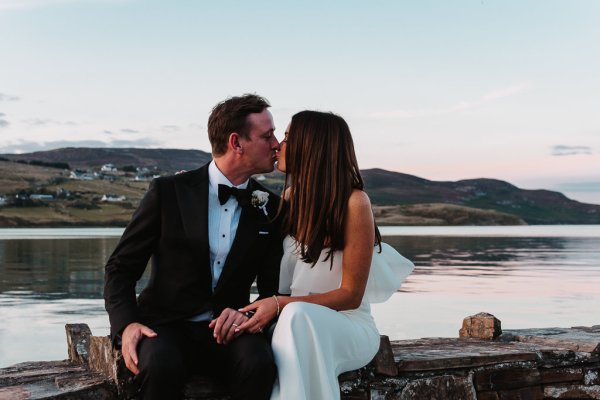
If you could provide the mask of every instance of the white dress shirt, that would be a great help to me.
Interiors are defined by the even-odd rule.
[[[221,184],[241,189],[246,189],[248,184],[248,180],[237,186],[232,184],[219,169],[213,159],[209,165],[208,170],[209,181],[208,200],[208,229],[210,260],[212,279],[212,289],[214,291],[236,234],[242,210],[237,200],[234,196],[230,197],[225,204],[221,205],[218,196],[218,185]],[[190,318],[191,321],[206,321],[214,318],[211,311]]]

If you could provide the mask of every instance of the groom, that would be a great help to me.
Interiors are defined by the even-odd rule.
[[[268,101],[256,95],[228,98],[214,107],[208,121],[208,133],[212,148],[213,161],[196,170],[153,180],[106,265],[104,298],[111,325],[111,335],[116,346],[121,345],[126,366],[136,375],[142,399],[181,398],[185,380],[191,372],[215,374],[227,382],[233,399],[268,399],[276,372],[270,345],[263,334],[240,334],[235,328],[249,318],[236,310],[248,304],[251,284],[256,279],[260,299],[277,293],[282,244],[279,228],[270,222],[277,211],[279,199],[249,177],[254,174],[272,171],[279,144],[274,135],[274,125]],[[136,300],[135,286],[152,258],[149,283]]]

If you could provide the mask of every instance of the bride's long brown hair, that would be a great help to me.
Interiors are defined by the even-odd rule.
[[[295,238],[299,245],[300,255],[302,260],[314,266],[324,248],[329,248],[328,254],[325,260],[332,259],[333,251],[343,249],[345,220],[349,197],[354,189],[364,190],[364,184],[358,166],[350,130],[344,119],[335,114],[313,111],[303,111],[293,115],[288,134],[285,158],[286,168],[286,208],[283,221],[283,230]],[[375,242],[380,245],[381,237],[377,228]]]

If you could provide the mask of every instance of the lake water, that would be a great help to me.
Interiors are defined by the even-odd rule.
[[[416,269],[399,290],[387,303],[373,305],[373,313],[381,333],[396,339],[441,336],[456,337],[464,317],[482,311],[490,312],[500,319],[504,328],[567,326],[600,324],[600,226],[448,227],[382,227],[383,239],[416,263]],[[24,361],[66,359],[65,323],[88,323],[95,335],[108,334],[109,325],[102,298],[104,264],[117,242],[123,229],[0,229],[0,368]]]

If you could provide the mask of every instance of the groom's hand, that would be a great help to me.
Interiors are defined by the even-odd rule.
[[[220,316],[210,322],[209,327],[214,330],[213,334],[218,344],[226,344],[241,334],[241,331],[237,330],[238,327],[248,320],[248,319],[245,315],[238,311],[230,308],[225,308],[220,315]]]
[[[144,336],[151,337],[156,337],[157,335],[153,330],[146,326],[139,323],[130,323],[124,330],[122,334],[122,352],[125,363],[127,367],[133,374],[137,375],[139,372],[137,365],[138,363],[137,348],[138,343]]]

